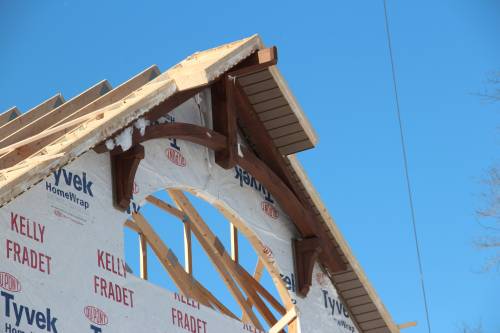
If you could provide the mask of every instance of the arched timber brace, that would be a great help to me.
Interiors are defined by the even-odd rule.
[[[164,137],[182,139],[208,147],[215,152],[216,163],[227,170],[238,164],[263,184],[274,196],[298,229],[301,239],[294,240],[294,251],[298,281],[298,293],[304,296],[308,293],[311,282],[312,270],[317,257],[330,274],[345,270],[346,266],[324,227],[307,207],[308,203],[302,192],[296,186],[283,157],[278,151],[268,133],[261,122],[238,81],[239,76],[262,70],[277,63],[276,47],[257,51],[212,84],[212,108],[214,123],[214,130],[190,124],[177,123],[147,126],[146,133],[142,137],[137,129],[133,131],[133,145],[152,139]],[[201,87],[176,94],[148,112],[144,118],[153,121],[169,112],[206,87]],[[252,150],[238,146],[237,139],[238,128],[249,138]],[[128,193],[116,193],[115,201],[121,209],[126,210],[131,197],[121,196]],[[98,152],[107,152],[106,146],[102,143],[94,149]],[[110,153],[114,155],[125,154],[119,146]],[[125,182],[131,191],[135,172],[129,175],[133,179]]]
[[[136,172],[140,162],[145,157],[144,146],[137,144],[127,151],[115,154],[111,154],[111,163],[113,182],[113,188],[114,202],[120,209],[125,210],[129,207],[130,201],[132,197],[133,188],[133,184]]]
[[[298,280],[298,293],[306,296],[310,286],[313,263],[318,254],[310,255],[311,241],[309,238],[316,239],[322,250],[321,253],[327,255],[320,255],[320,262],[331,272],[337,272],[345,270],[345,266],[337,250],[330,241],[320,225],[315,221],[311,212],[307,210],[286,184],[261,160],[249,149],[241,147],[242,154],[236,156],[236,163],[251,174],[270,191],[296,226],[301,236],[309,240],[295,240],[294,252],[296,264],[300,261],[300,265],[296,265]],[[155,125],[147,127],[145,135],[141,136],[138,130],[134,130],[133,137],[134,147],[140,143],[155,138],[179,138],[208,147],[217,152],[225,149],[227,138],[221,134],[207,128],[191,124],[179,123]],[[121,148],[115,148],[110,154],[120,154]],[[315,248],[314,252],[319,251]],[[304,279],[305,275],[309,277]]]

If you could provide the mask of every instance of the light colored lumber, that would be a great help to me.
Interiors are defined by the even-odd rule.
[[[145,280],[148,280],[148,268],[147,247],[147,240],[143,233],[139,233],[139,245],[140,265],[140,277]]]
[[[132,221],[127,219],[124,224],[124,226],[138,233],[142,232],[141,231],[138,226],[137,226],[135,222]]]
[[[11,121],[17,117],[21,115],[21,113],[18,108],[14,106],[14,107],[11,108],[0,114],[0,126],[2,126],[6,124]]]
[[[417,322],[415,321],[411,322],[407,322],[402,324],[398,324],[397,327],[400,329],[405,329],[410,327],[414,327],[417,326]]]
[[[155,232],[150,225],[140,213],[133,213],[132,217],[143,235],[145,236],[150,246],[180,291],[182,293],[188,297],[192,298],[207,306],[211,307],[209,302],[193,281],[194,279],[186,273],[182,267],[179,264],[177,259],[173,253],[165,244]]]
[[[228,316],[234,319],[235,319],[239,320],[240,319],[221,302],[208,290],[197,281],[195,281],[196,284],[205,295],[209,302],[216,307],[219,311]]]
[[[110,90],[110,84],[105,80],[103,80],[67,102],[52,110],[9,135],[0,141],[0,148],[5,147],[18,141],[23,140],[39,133],[48,128],[76,110],[88,104],[106,92]]]
[[[188,217],[191,222],[192,231],[223,278],[235,298],[245,314],[257,328],[263,329],[258,320],[235,283],[232,278],[235,278],[239,285],[245,292],[249,298],[266,320],[272,322],[274,317],[267,307],[253,289],[249,287],[247,282],[236,268],[236,264],[225,250],[219,240],[202,219],[184,194],[178,190],[168,190],[170,195],[179,208],[181,208]]]
[[[192,275],[193,270],[192,263],[192,254],[191,233],[191,225],[189,220],[184,220],[183,228],[184,236],[184,247],[185,263],[184,267],[187,273],[191,275]]]
[[[239,254],[238,235],[238,231],[235,225],[231,223],[230,224],[230,229],[231,249],[231,257],[234,262],[238,263],[239,261]]]
[[[151,195],[150,195],[146,197],[146,200],[150,203],[170,214],[182,220],[184,219],[185,215],[182,211],[159,199]]]
[[[56,108],[64,103],[64,97],[59,93],[54,96],[48,99],[31,109],[26,112],[19,115],[19,116],[0,127],[0,131],[2,137],[6,137],[14,132],[30,123],[38,118],[42,116],[46,113]]]
[[[259,256],[257,259],[257,263],[254,272],[254,278],[257,282],[258,281],[261,279],[263,273],[264,267],[264,265],[262,260]]]
[[[292,321],[297,317],[297,311],[295,307],[292,307],[275,325],[270,328],[269,333],[277,333],[281,331]]]

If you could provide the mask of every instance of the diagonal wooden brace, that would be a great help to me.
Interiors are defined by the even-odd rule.
[[[298,290],[299,295],[306,296],[312,283],[312,276],[314,265],[322,250],[321,247],[321,243],[318,237],[308,237],[310,238],[298,239],[293,240],[293,246],[297,278]]]
[[[132,198],[135,175],[140,162],[145,157],[144,146],[137,144],[127,151],[116,154],[110,154],[113,183],[113,198],[115,206],[120,210],[125,211],[129,207],[130,201]]]

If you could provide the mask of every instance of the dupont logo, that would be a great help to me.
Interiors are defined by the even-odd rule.
[[[84,313],[85,317],[91,321],[93,323],[99,325],[104,325],[108,324],[108,317],[105,312],[98,308],[93,306],[86,306],[84,309]]]
[[[316,280],[318,284],[322,287],[324,287],[328,286],[328,279],[326,275],[322,272],[317,272],[316,275]]]
[[[261,204],[261,208],[264,213],[270,217],[274,219],[277,219],[279,215],[278,211],[274,205],[267,201],[262,201]]]
[[[186,165],[186,160],[182,154],[181,153],[181,152],[171,147],[168,147],[165,152],[166,156],[170,161],[178,166],[183,167],[187,166]]]
[[[0,288],[12,292],[17,292],[21,291],[21,284],[17,278],[10,274],[5,272],[0,272]]]

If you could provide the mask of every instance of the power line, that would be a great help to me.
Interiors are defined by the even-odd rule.
[[[406,180],[409,203],[416,250],[420,276],[420,281],[425,309],[428,333],[431,333],[431,328],[429,316],[429,312],[424,279],[420,249],[417,232],[415,212],[413,201],[413,194],[410,181],[405,139],[401,116],[399,98],[394,61],[392,47],[391,37],[388,17],[386,0],[383,0],[386,32],[387,36],[388,47],[390,58],[394,95],[395,96],[396,110],[398,120],[404,167]]]

